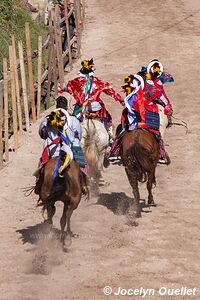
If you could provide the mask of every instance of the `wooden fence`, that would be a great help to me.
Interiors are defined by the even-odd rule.
[[[22,41],[16,41],[15,36],[12,36],[12,45],[9,46],[9,59],[3,58],[3,78],[0,82],[0,169],[9,162],[9,152],[17,150],[24,140],[24,131],[29,131],[31,122],[35,122],[40,117],[41,107],[41,98],[44,87],[44,82],[47,81],[46,93],[46,107],[49,107],[49,97],[52,84],[57,94],[57,83],[63,85],[64,81],[64,69],[67,64],[70,71],[72,64],[72,44],[77,43],[77,59],[80,55],[82,25],[84,14],[84,5],[79,0],[75,0],[72,8],[68,12],[67,0],[65,0],[65,16],[61,19],[58,5],[52,8],[49,14],[49,34],[45,42],[42,44],[42,37],[38,36],[38,49],[32,52],[29,25],[27,22],[25,25],[26,45],[22,45]],[[61,32],[61,26],[64,22],[66,27],[67,48],[63,51]],[[75,34],[70,38],[69,19],[74,13],[75,21]],[[48,49],[48,62],[46,68],[42,74],[42,66],[44,49]],[[33,68],[33,59],[37,59],[37,81],[34,83]],[[24,46],[27,49],[25,54],[23,50]]]

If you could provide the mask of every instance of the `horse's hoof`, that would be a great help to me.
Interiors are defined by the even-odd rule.
[[[156,207],[157,206],[155,202],[153,201],[148,201],[148,206]]]
[[[63,252],[67,253],[71,252],[69,250],[69,246],[65,245],[64,244],[62,248]]]
[[[70,236],[69,234],[65,236],[64,239],[61,237],[61,241],[63,245],[63,247],[67,248],[71,246],[72,242],[71,234]]]
[[[75,238],[79,238],[79,235],[75,233],[71,233],[71,237],[77,239]]]

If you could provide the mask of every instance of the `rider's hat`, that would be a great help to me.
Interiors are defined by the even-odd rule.
[[[143,90],[144,86],[144,79],[138,74],[133,74],[135,75],[130,74],[129,76],[125,76],[124,79],[125,85],[121,87],[126,94],[127,95],[131,93],[131,92],[137,88],[137,89],[141,86]]]
[[[152,74],[157,73],[158,75],[158,77],[162,74],[163,70],[163,66],[159,60],[155,59],[153,60],[148,64],[147,69],[147,73]]]
[[[82,68],[80,70],[81,73],[84,74],[89,74],[90,72],[94,72],[94,68],[93,70],[94,65],[93,58],[89,59],[91,60],[84,60],[81,62]]]
[[[136,87],[137,86],[141,86],[143,91],[144,87],[144,79],[138,74],[134,74],[133,84],[132,82],[132,84]]]

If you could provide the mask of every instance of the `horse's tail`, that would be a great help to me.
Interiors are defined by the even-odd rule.
[[[89,171],[91,175],[91,176],[98,177],[99,177],[101,172],[102,166],[100,156],[101,158],[101,154],[98,148],[98,143],[97,130],[94,123],[92,128],[88,126],[86,132],[84,147],[84,151],[87,162],[89,166]]]
[[[69,184],[68,180],[69,180],[67,172],[66,171],[63,177],[61,177],[57,176],[54,180],[51,191],[50,195],[46,198],[41,200],[43,201],[37,205],[39,206],[42,206],[42,210],[44,211],[55,204],[68,190],[69,188]]]
[[[136,143],[128,150],[127,155],[127,167],[135,173],[136,173],[137,177],[137,180],[141,182],[146,182],[147,180],[147,172],[150,172],[153,166],[153,161],[151,157],[151,152],[138,143]]]

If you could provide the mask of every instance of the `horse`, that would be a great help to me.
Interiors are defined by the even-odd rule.
[[[88,172],[89,177],[95,181],[97,185],[99,184],[99,180],[102,176],[102,174],[104,162],[106,151],[109,145],[109,136],[107,131],[102,122],[101,122],[97,119],[86,119],[81,123],[82,127],[82,136],[81,145],[83,149],[84,154],[89,167],[89,174]]]
[[[125,132],[122,138],[122,142],[120,151],[120,155],[130,184],[131,185],[136,204],[136,217],[141,217],[141,210],[139,202],[140,201],[140,197],[138,185],[138,182],[147,182],[148,198],[148,205],[155,205],[152,193],[152,186],[156,184],[156,180],[155,173],[157,162],[159,158],[159,146],[152,133],[145,129],[136,129],[132,131]]]
[[[69,237],[69,241],[71,242],[71,238],[73,235],[71,231],[70,222],[71,217],[73,212],[78,206],[80,202],[82,195],[83,194],[87,196],[89,195],[87,184],[87,179],[86,175],[82,172],[75,160],[71,161],[69,166],[62,173],[62,177],[57,176],[53,180],[53,175],[56,163],[57,163],[57,157],[54,157],[45,164],[41,171],[39,180],[41,181],[40,188],[38,192],[39,195],[38,206],[42,206],[43,213],[46,209],[47,213],[47,218],[45,222],[51,230],[53,223],[53,217],[56,211],[55,202],[60,201],[64,203],[62,216],[60,220],[61,232],[61,240],[64,250],[65,248],[65,240],[66,236]],[[65,228],[67,222],[67,230],[65,234]]]

